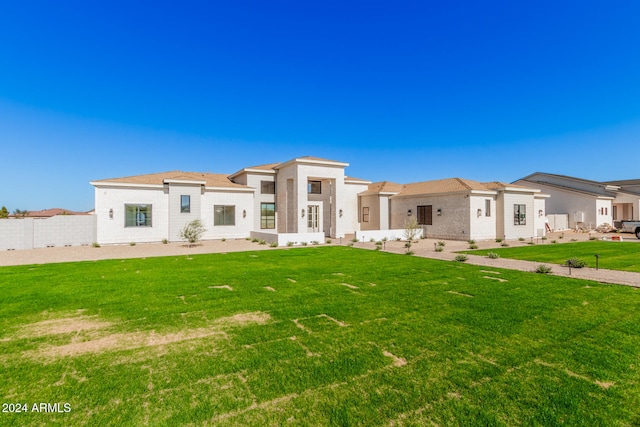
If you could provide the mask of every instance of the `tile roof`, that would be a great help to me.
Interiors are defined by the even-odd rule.
[[[229,180],[227,174],[220,174],[178,171],[167,172],[139,175],[119,178],[115,178],[91,181],[97,183],[120,183],[131,184],[154,185],[163,185],[165,180],[205,181],[207,187],[218,187],[241,188],[247,188],[243,185],[234,183]]]
[[[52,217],[58,215],[90,215],[86,212],[79,212],[66,209],[58,208],[51,208],[37,211],[27,211],[24,217],[31,218],[45,218]],[[13,217],[20,216],[22,215],[11,215]]]
[[[405,184],[399,194],[401,196],[409,196],[425,194],[436,194],[460,192],[466,192],[474,190],[481,191],[488,191],[493,190],[483,184],[475,181],[459,178],[450,178],[444,179]]]

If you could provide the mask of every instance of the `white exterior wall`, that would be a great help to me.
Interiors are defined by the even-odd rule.
[[[221,190],[212,191],[206,190],[202,198],[201,218],[206,231],[202,239],[240,238],[244,238],[248,237],[253,229],[255,212],[254,211],[254,196],[252,192],[223,191]],[[214,226],[214,205],[220,205],[235,206],[235,226]],[[243,216],[243,211],[246,211],[246,216]]]
[[[145,188],[135,187],[102,187],[98,186],[95,190],[95,214],[97,218],[97,242],[101,244],[121,244],[133,242],[157,242],[170,238],[169,234],[168,191],[162,186],[150,186]],[[152,227],[125,227],[125,204],[152,204]],[[109,219],[109,210],[113,208],[113,219]]]
[[[342,205],[337,205],[336,207],[338,211],[337,219],[338,225],[335,229],[341,229],[346,233],[350,233],[361,229],[360,216],[361,218],[361,212],[358,207],[358,194],[367,190],[368,188],[368,184],[345,183],[344,188],[344,192],[345,192]],[[339,212],[342,208],[343,214],[340,218]]]
[[[546,198],[540,197],[534,197],[534,209],[535,213],[534,218],[535,219],[534,226],[534,237],[542,237],[546,235],[545,219],[546,217]]]
[[[410,208],[413,216],[417,216],[417,206],[424,205],[433,205],[433,225],[422,226],[425,231],[425,236],[429,238],[436,238],[460,240],[466,240],[470,239],[470,210],[469,197],[465,194],[448,194],[450,195],[430,196],[400,197],[390,197],[391,209],[391,229],[404,229],[404,222],[408,217],[407,212]],[[437,209],[441,209],[442,214],[438,217],[437,213]]]
[[[470,195],[470,234],[469,239],[480,240],[496,239],[496,206],[495,195]],[[486,200],[490,200],[490,216],[486,216]],[[479,211],[480,216],[477,215]]]
[[[169,230],[167,236],[168,241],[181,241],[179,234],[186,224],[196,219],[201,219],[201,209],[202,185],[187,185],[171,183],[169,187]],[[181,212],[181,195],[190,195],[190,213],[185,213]]]
[[[531,193],[503,193],[500,199],[502,206],[499,203],[498,209],[501,209],[503,213],[503,236],[496,236],[506,239],[513,239],[535,237],[537,232],[535,232],[536,222],[535,218],[537,211],[535,210],[534,197]],[[526,207],[526,225],[518,225],[514,224],[514,205],[523,203]]]
[[[236,179],[236,182],[244,184],[255,189],[254,197],[253,220],[253,230],[261,230],[261,203],[276,203],[276,228],[277,230],[278,214],[278,208],[277,204],[278,202],[276,194],[262,194],[261,191],[261,185],[262,181],[275,182],[276,178],[275,174],[271,173],[266,173],[262,174],[253,172],[242,175]],[[275,231],[275,229],[270,230],[263,230],[266,231]],[[276,192],[277,194],[277,186],[276,188]]]

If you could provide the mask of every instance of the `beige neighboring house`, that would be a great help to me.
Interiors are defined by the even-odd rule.
[[[515,182],[517,184],[538,189],[550,195],[547,205],[547,214],[568,214],[569,228],[579,228],[594,229],[604,224],[614,225],[617,221],[637,219],[640,211],[640,180],[598,182],[564,175],[536,172]]]
[[[385,181],[371,184],[367,190],[359,195],[359,204],[362,235],[370,234],[375,230],[402,229],[407,219],[415,217],[422,229],[424,237],[461,240],[483,240],[500,238],[505,239],[541,237],[545,234],[544,220],[545,214],[545,201],[548,196],[535,189],[497,182],[483,183],[461,178],[452,178],[406,184],[398,184]]]

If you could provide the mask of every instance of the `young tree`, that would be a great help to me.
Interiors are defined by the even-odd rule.
[[[185,225],[179,233],[179,237],[184,240],[188,241],[189,248],[200,240],[202,236],[206,231],[200,219],[196,219]]]
[[[407,254],[411,254],[411,248],[413,240],[417,237],[420,227],[416,218],[412,217],[404,221],[404,236],[407,241],[405,245],[407,249]]]
[[[14,217],[22,218],[26,217],[26,216],[28,213],[28,211],[26,210],[15,209],[13,213],[16,216]]]
[[[0,218],[8,218],[9,214],[9,212],[5,205],[0,208]]]

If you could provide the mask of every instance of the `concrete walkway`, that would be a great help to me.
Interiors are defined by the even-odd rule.
[[[543,264],[551,268],[552,275],[597,281],[597,282],[630,286],[640,288],[640,273],[613,270],[589,268],[571,269],[565,266],[554,264],[501,258],[493,259],[483,256],[467,255],[468,259],[466,263],[480,266],[534,272],[539,265]],[[415,256],[448,261],[454,261],[458,251],[464,251],[469,249],[469,243],[457,241],[446,241],[442,252],[434,251],[438,240],[424,239],[413,245],[411,249]],[[611,235],[565,232],[563,233],[552,233],[545,242],[557,239],[558,244],[574,241],[585,241],[592,237],[603,239]],[[406,253],[405,242],[385,242],[384,251],[401,254]],[[498,242],[477,242],[478,249],[489,249],[502,247]],[[353,247],[375,249],[375,243],[355,243]],[[509,247],[526,246],[528,242],[508,241]],[[630,235],[623,235],[626,241],[640,243],[640,240],[634,238]],[[542,243],[538,240],[538,244],[550,244],[552,243]],[[563,238],[559,240],[561,234]]]

